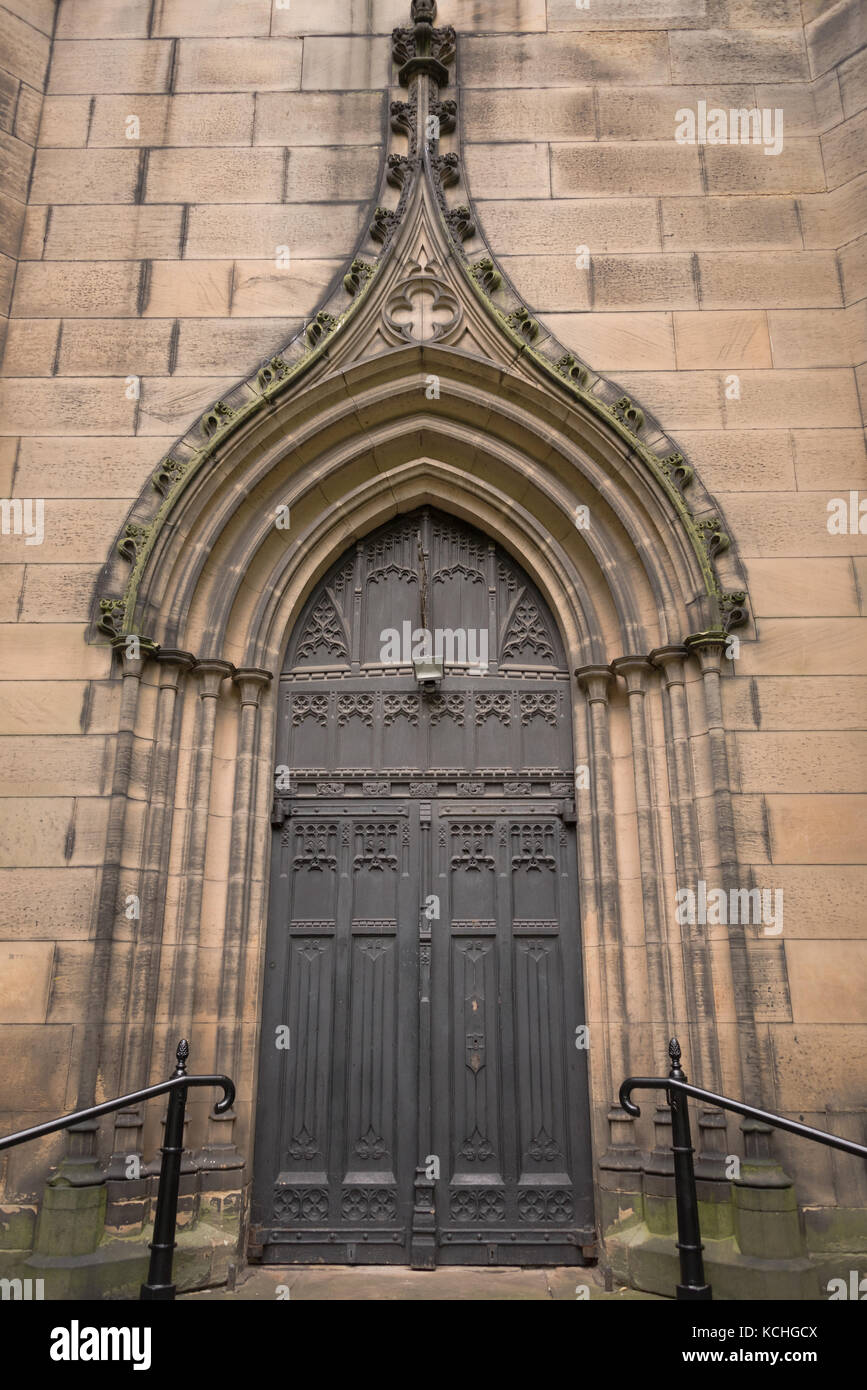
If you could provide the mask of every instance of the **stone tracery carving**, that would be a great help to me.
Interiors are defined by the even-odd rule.
[[[327,594],[323,594],[308,618],[296,649],[296,660],[300,661],[313,656],[324,646],[331,655],[347,658],[349,653],[344,628],[334,604]]]

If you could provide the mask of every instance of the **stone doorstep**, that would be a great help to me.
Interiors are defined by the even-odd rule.
[[[288,1289],[290,1300],[391,1301],[454,1301],[575,1300],[577,1285],[587,1286],[591,1301],[663,1300],[657,1295],[623,1287],[606,1292],[600,1270],[580,1267],[524,1268],[449,1266],[430,1271],[414,1271],[401,1266],[294,1266],[248,1268],[233,1290],[225,1286],[179,1295],[184,1300],[225,1300],[276,1301],[278,1288]]]

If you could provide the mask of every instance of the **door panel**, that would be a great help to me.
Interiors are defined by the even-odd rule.
[[[437,1194],[438,1260],[444,1263],[569,1263],[580,1260],[580,1247],[592,1239],[584,1054],[574,1049],[575,1029],[583,1019],[575,885],[574,838],[547,806],[528,803],[516,808],[493,804],[470,811],[439,805],[437,815],[442,921],[433,932],[433,1042],[434,1150],[444,1157]]]
[[[566,658],[556,625],[537,588],[501,548],[463,523],[426,509],[358,542],[313,590],[292,633],[279,691],[270,914],[266,953],[251,1248],[268,1262],[577,1263],[593,1232],[585,1053],[574,1048],[583,1008],[575,831],[563,819],[572,797],[572,711]],[[434,695],[421,695],[405,650],[392,662],[383,656],[385,632],[419,627],[443,632],[443,685]],[[276,1046],[288,1027],[290,1048]]]
[[[271,932],[266,972],[286,981],[284,993],[272,990],[263,1025],[262,1084],[276,1101],[260,1123],[260,1137],[276,1175],[271,1190],[256,1192],[266,1229],[262,1234],[267,1261],[405,1262],[415,1153],[417,903],[410,871],[418,824],[416,807],[390,806],[386,815],[358,802],[353,806],[296,807],[280,831],[272,893],[284,906],[278,930]],[[279,1026],[289,1026],[289,1049],[275,1047]]]

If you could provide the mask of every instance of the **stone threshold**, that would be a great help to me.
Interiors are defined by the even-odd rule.
[[[576,1267],[525,1268],[449,1266],[430,1271],[417,1271],[395,1266],[292,1266],[247,1268],[232,1290],[226,1286],[178,1295],[179,1300],[224,1300],[275,1301],[282,1299],[309,1301],[508,1301],[512,1300],[575,1301],[579,1287],[590,1292],[579,1295],[594,1301],[664,1300],[655,1295],[619,1285],[606,1292],[601,1273],[595,1269]]]

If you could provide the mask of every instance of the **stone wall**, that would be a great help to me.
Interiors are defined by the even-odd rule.
[[[645,405],[676,438],[723,509],[747,574],[759,641],[745,641],[724,691],[742,853],[758,885],[785,890],[785,988],[763,1010],[778,1108],[863,1140],[865,945],[863,938],[864,854],[867,538],[828,533],[827,501],[867,487],[864,450],[867,28],[860,0],[589,0],[441,0],[438,22],[456,24],[466,175],[491,246],[527,303],[563,342]],[[12,301],[0,385],[0,493],[44,501],[45,537],[38,547],[16,534],[0,537],[0,674],[3,678],[0,837],[0,1070],[4,1129],[75,1105],[86,1007],[92,913],[104,855],[120,699],[108,649],[84,642],[94,585],[128,509],[174,441],[207,406],[292,336],[342,270],[375,195],[386,127],[390,28],[406,19],[409,0],[60,0],[5,0],[0,136],[7,173],[2,211],[4,307]],[[677,144],[675,112],[698,105],[782,109],[786,139],[778,156],[756,147]],[[854,1162],[782,1139],[780,1149],[804,1197],[819,1208],[859,1204]],[[57,1143],[15,1151],[8,1159],[7,1194],[32,1196]]]

